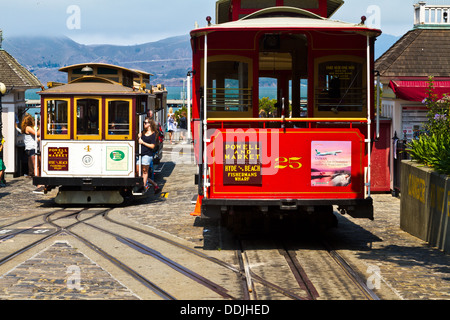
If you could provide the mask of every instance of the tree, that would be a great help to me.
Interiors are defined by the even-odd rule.
[[[259,99],[259,111],[260,113],[263,109],[267,116],[268,114],[269,116],[269,112],[273,114],[275,110],[276,110],[275,105],[277,101],[276,99],[269,99],[268,97],[264,97],[261,99]]]

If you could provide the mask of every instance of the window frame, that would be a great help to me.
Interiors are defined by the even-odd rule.
[[[133,133],[132,127],[133,111],[132,113],[133,99],[131,98],[109,98],[105,99],[105,139],[108,140],[132,140],[132,131]],[[129,104],[129,108],[128,112],[129,118],[128,125],[129,123],[129,133],[125,135],[119,134],[121,135],[109,134],[109,102],[119,101],[128,102]]]
[[[74,140],[102,140],[103,128],[104,124],[103,123],[103,98],[100,96],[79,96],[74,98],[74,105],[73,109],[74,109],[73,115],[74,127]],[[99,134],[77,134],[78,126],[77,117],[78,101],[81,100],[87,100],[85,99],[95,100],[99,100],[99,109],[98,120]]]
[[[370,103],[367,99],[367,90],[371,90],[366,82],[367,76],[367,63],[366,59],[358,56],[346,55],[332,55],[315,59],[314,64],[314,90],[313,94],[314,108],[314,117],[325,118],[367,118],[367,111]],[[351,62],[361,64],[362,73],[361,78],[362,76],[362,97],[365,101],[362,106],[362,111],[342,111],[337,114],[332,111],[320,111],[319,108],[318,96],[316,92],[319,88],[319,79],[320,81],[319,68],[320,64],[327,62]]]
[[[49,97],[51,98],[44,98],[44,120],[42,128],[44,129],[44,134],[42,135],[46,138],[44,139],[61,140],[68,140],[70,139],[71,127],[71,109],[72,111],[71,103],[71,99],[69,98]],[[65,134],[53,134],[49,133],[47,127],[49,118],[48,115],[48,102],[50,102],[51,101],[63,101],[67,103],[67,133]]]
[[[208,63],[215,62],[238,62],[247,64],[248,74],[248,88],[242,88],[248,90],[251,94],[249,107],[247,111],[215,111],[208,109],[208,118],[253,118],[253,111],[254,107],[253,103],[254,99],[254,92],[253,88],[254,80],[254,72],[253,59],[245,56],[233,55],[217,55],[215,56],[208,56]],[[201,75],[201,85],[203,88],[204,82],[204,58],[202,58],[201,61],[202,70]],[[208,91],[212,89],[214,88],[208,88]]]

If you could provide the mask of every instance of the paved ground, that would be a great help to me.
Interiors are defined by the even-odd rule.
[[[374,221],[353,219],[348,217],[339,217],[340,223],[339,229],[334,232],[335,245],[343,256],[357,266],[360,272],[368,277],[378,274],[374,279],[374,285],[377,280],[380,286],[389,288],[394,294],[392,298],[409,300],[426,299],[441,299],[450,300],[450,256],[437,249],[430,247],[424,242],[414,237],[400,229],[400,199],[394,198],[390,195],[374,195],[376,216]]]
[[[364,276],[383,291],[385,299],[443,299],[450,300],[450,256],[430,247],[424,242],[400,230],[399,225],[400,200],[389,195],[374,195],[375,205],[375,221],[353,219],[347,216],[339,216],[339,228],[329,232],[333,246]],[[28,258],[19,265],[6,269],[0,269],[0,299],[28,299],[32,298],[73,299],[134,299],[141,298],[123,286],[119,280],[114,278],[91,258],[70,242],[62,240],[42,249],[33,256]],[[226,249],[228,234],[219,225],[206,223],[188,214],[196,207],[190,202],[196,190],[194,183],[195,166],[190,163],[191,157],[186,147],[182,145],[168,146],[164,158],[166,163],[161,173],[157,177],[158,182],[163,188],[163,193],[139,200],[129,206],[114,209],[115,215],[193,243],[197,249],[210,251]],[[43,196],[32,194],[33,187],[29,179],[22,177],[8,180],[8,187],[0,189],[0,226],[27,215],[32,211],[47,212],[54,210],[53,193]],[[99,279],[85,286],[84,290],[69,290],[67,284],[68,279],[75,279],[66,273],[69,265],[83,265],[92,269],[92,279]],[[47,272],[49,261],[53,264],[52,273],[65,273],[58,278]],[[48,287],[52,280],[59,286]],[[58,270],[58,263],[63,264],[64,268]],[[0,256],[2,251],[0,242]]]
[[[137,296],[113,277],[106,271],[66,241],[57,241],[52,245],[0,277],[0,299],[35,299],[39,300],[46,299],[62,300],[73,299],[89,299],[96,300],[100,299],[117,300],[138,300]],[[83,269],[83,277],[80,276]]]

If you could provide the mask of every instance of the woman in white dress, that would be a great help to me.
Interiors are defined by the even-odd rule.
[[[177,125],[174,117],[173,108],[171,107],[170,106],[167,121],[167,130],[169,133],[170,143],[173,144],[175,143],[172,141],[173,131],[174,133],[177,129]]]

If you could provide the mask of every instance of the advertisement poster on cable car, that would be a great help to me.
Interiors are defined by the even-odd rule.
[[[332,187],[348,187],[351,183],[351,172],[352,150],[352,143],[349,141],[312,141],[311,148],[311,186]]]

